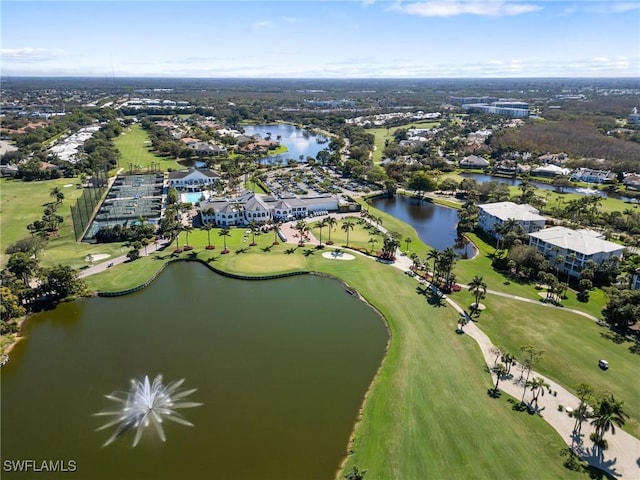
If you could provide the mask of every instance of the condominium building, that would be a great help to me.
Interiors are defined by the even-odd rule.
[[[479,205],[478,224],[483,231],[495,238],[500,239],[502,235],[499,233],[501,225],[510,220],[515,220],[523,229],[527,233],[538,231],[545,227],[546,218],[539,214],[539,210],[527,204],[518,204],[507,201]]]
[[[558,256],[562,256],[564,261],[558,270],[574,277],[579,277],[582,270],[587,267],[589,261],[593,261],[596,265],[600,265],[605,261],[613,257],[622,258],[624,246],[605,240],[603,236],[597,232],[590,230],[575,230],[560,226],[556,226],[528,234],[530,238],[530,245],[534,247],[547,258],[552,261]]]

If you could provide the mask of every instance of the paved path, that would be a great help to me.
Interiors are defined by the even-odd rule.
[[[604,451],[593,446],[588,436],[595,430],[588,422],[583,423],[581,436],[577,437],[573,436],[574,419],[564,411],[565,407],[578,408],[580,400],[559,384],[537,372],[532,371],[529,378],[542,377],[550,386],[550,390],[557,392],[556,396],[547,393],[538,399],[539,415],[557,431],[568,446],[575,442],[577,454],[590,464],[617,478],[635,480],[640,479],[640,440],[618,428],[615,435],[608,433],[605,437],[608,443],[608,449]],[[495,357],[491,352],[494,346],[489,338],[475,323],[471,322],[465,328],[465,333],[477,342],[489,367],[493,366]],[[499,389],[520,400],[524,389],[524,380],[520,380],[516,374],[511,377],[502,379],[499,385]],[[404,271],[408,271],[414,262],[406,256],[398,255],[394,266]],[[499,292],[487,292],[517,300],[539,304],[541,302]],[[461,314],[465,314],[464,310],[447,295],[445,301]],[[593,320],[598,321],[595,317],[577,310],[569,310]],[[528,389],[525,396],[525,401],[531,399],[531,393]],[[559,411],[559,405],[563,406],[563,411]],[[551,305],[546,305],[555,308],[562,308]]]
[[[109,258],[104,261],[81,271],[78,276],[82,278],[95,274],[100,273],[116,265],[121,264],[129,260],[126,255],[124,255],[117,257]],[[169,243],[169,240],[161,239],[157,242],[152,243],[146,247],[146,253],[145,248],[139,249],[140,257],[149,255],[163,248]]]

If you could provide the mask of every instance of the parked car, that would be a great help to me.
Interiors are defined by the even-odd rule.
[[[608,361],[606,360],[601,359],[598,363],[599,367],[603,370],[607,370],[609,367]]]

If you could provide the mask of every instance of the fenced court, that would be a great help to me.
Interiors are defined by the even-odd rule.
[[[158,224],[161,215],[164,175],[159,173],[151,174],[121,175],[117,177],[84,236],[83,241],[93,241],[97,232],[104,227],[110,228],[119,225],[124,227],[136,225],[143,216],[146,223]]]
[[[108,173],[105,171],[99,171],[94,174],[92,187],[84,188],[81,195],[77,200],[75,205],[71,207],[71,213],[76,241],[80,240],[91,220],[96,206],[99,203],[107,189],[108,181]]]

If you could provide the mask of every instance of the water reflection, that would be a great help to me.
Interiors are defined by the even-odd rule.
[[[460,176],[473,179],[480,183],[485,183],[493,181],[511,186],[518,186],[522,181],[521,179],[495,176],[477,173],[460,173]],[[619,199],[626,202],[634,202],[633,198],[617,194],[609,194],[608,192],[601,190],[589,189],[589,192],[585,192],[585,189],[580,187],[563,187],[563,193],[588,194],[595,194],[607,198],[609,197]],[[529,184],[543,190],[556,191],[556,189],[553,185],[533,180],[529,180]]]
[[[465,252],[465,247],[456,248],[457,233],[456,228],[458,221],[457,210],[432,203],[400,195],[393,198],[377,198],[371,200],[371,205],[413,226],[421,240],[432,247],[441,250],[452,247],[462,256]],[[468,256],[471,257],[475,255],[475,247],[468,245],[466,249]]]
[[[317,153],[327,147],[327,143],[319,143],[328,140],[324,136],[301,129],[289,124],[267,124],[265,125],[249,125],[243,127],[246,135],[258,135],[263,138],[270,136],[273,141],[277,141],[286,146],[288,151],[281,155],[267,157],[260,160],[266,163],[273,163],[279,160],[285,162],[291,159],[299,161],[302,154],[304,161],[308,157],[316,158]]]

